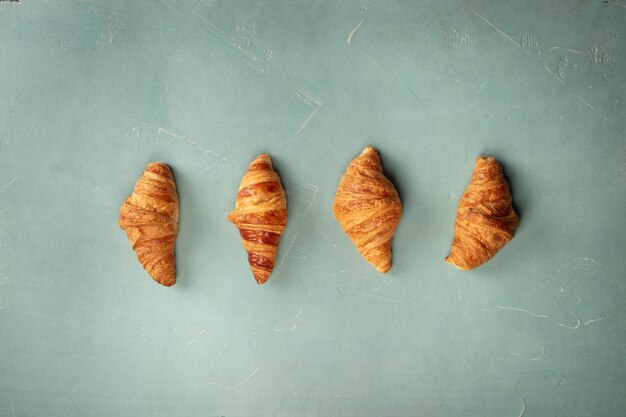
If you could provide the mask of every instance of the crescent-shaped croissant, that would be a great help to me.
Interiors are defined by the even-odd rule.
[[[338,186],[333,208],[334,216],[364,258],[380,272],[385,273],[390,270],[392,258],[391,249],[391,241],[401,217],[402,209],[401,201],[393,184],[384,176],[382,166],[377,151],[373,147],[367,146],[362,153],[350,163]]]
[[[519,219],[512,206],[512,199],[508,185],[503,175],[502,168],[494,157],[478,157],[475,163],[474,169],[470,183],[461,198],[458,206],[450,255],[444,260],[462,270],[468,270],[476,268],[489,260],[508,242],[513,238],[519,223]]]
[[[126,232],[131,245],[142,265],[155,281],[164,286],[172,286],[176,283],[175,260],[175,243],[178,231],[179,206],[175,182],[169,166],[164,163],[150,163],[136,183],[133,193],[126,199],[120,210],[118,224]]]
[[[274,268],[279,242],[287,223],[287,210],[285,193],[278,175],[273,169],[271,157],[267,154],[262,154],[255,158],[250,164],[240,184],[234,210],[227,217],[239,230],[243,246],[248,254],[248,261],[253,274],[258,284],[264,284],[270,276]]]

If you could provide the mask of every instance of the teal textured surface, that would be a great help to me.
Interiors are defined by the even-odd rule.
[[[567,2],[470,0],[463,2],[163,0],[159,1],[26,1],[0,4],[0,416],[515,416],[622,416],[626,407],[626,316],[621,306],[625,297],[626,115],[626,3],[622,1]],[[367,144],[378,148],[386,173],[398,189],[405,209],[393,243],[394,266],[388,275],[379,274],[359,256],[332,216],[332,202],[339,179],[348,164]],[[521,221],[517,236],[483,267],[464,273],[444,263],[452,238],[456,205],[470,178],[474,160],[480,155],[493,154],[503,165]],[[163,160],[174,169],[180,200],[180,227],[177,245],[178,284],[162,289],[143,271],[117,222],[118,211],[147,162]],[[289,220],[274,274],[264,287],[254,283],[236,229],[226,221],[248,162],[261,151],[270,153],[288,195]]]

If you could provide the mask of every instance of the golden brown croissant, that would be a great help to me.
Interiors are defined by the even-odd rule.
[[[512,200],[508,185],[503,176],[502,168],[494,157],[477,157],[470,183],[461,198],[458,206],[450,255],[444,260],[462,270],[474,269],[491,259],[503,246],[513,238],[519,223],[519,219],[512,206]]]
[[[362,153],[350,163],[338,186],[333,208],[334,216],[364,258],[380,272],[385,273],[390,270],[392,257],[391,250],[391,241],[402,214],[402,205],[397,192],[392,183],[384,176],[381,163],[377,151],[373,147],[367,146]]]
[[[251,162],[246,173],[241,181],[234,209],[228,216],[228,220],[234,224],[239,230],[243,247],[248,253],[248,261],[253,274],[258,284],[264,284],[272,273],[275,263],[279,242],[286,225],[287,219],[286,196],[279,177],[273,169],[271,158],[268,154],[261,154]]]
[[[118,224],[126,233],[133,249],[136,253],[138,260],[155,281],[165,286],[175,285],[176,280],[174,247],[178,231],[179,206],[175,182],[170,168],[165,163],[150,163],[136,183],[133,193],[126,200],[121,207]]]

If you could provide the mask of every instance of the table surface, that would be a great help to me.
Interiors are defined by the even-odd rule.
[[[0,2],[0,416],[587,416],[622,416],[626,407],[626,314],[620,307],[625,297],[626,75],[626,3],[622,1],[344,1],[340,2],[208,0],[64,1]],[[394,266],[388,275],[379,274],[360,257],[332,216],[332,199],[345,166],[368,144],[378,147],[385,170],[400,192],[405,211],[393,242]],[[516,237],[492,261],[475,271],[461,272],[443,262],[451,242],[456,207],[478,155],[494,155],[502,162],[522,221]],[[160,160],[172,165],[180,198],[180,234],[176,245],[178,282],[172,289],[158,286],[142,269],[117,223],[118,209],[147,163]],[[269,151],[286,188],[290,216],[273,276],[264,287],[254,283],[236,229],[224,219],[234,204],[238,184],[251,158]]]

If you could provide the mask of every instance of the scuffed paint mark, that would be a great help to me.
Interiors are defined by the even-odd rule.
[[[533,45],[534,37],[532,33],[527,33],[529,34],[523,34],[521,38],[520,44],[522,48],[526,50],[530,49]]]
[[[250,26],[238,24],[233,26],[230,37],[233,42],[234,46],[251,59],[258,62],[263,63],[272,59],[273,52],[268,46],[261,42],[256,31],[256,23],[251,24]]]
[[[607,64],[612,62],[613,58],[611,54],[607,51],[597,45],[593,45],[590,49],[589,52],[591,59],[591,64]]]
[[[447,35],[445,39],[447,43],[453,45],[468,46],[473,45],[475,37],[466,33],[461,34],[454,29],[453,28],[453,32]]]
[[[355,34],[359,29],[363,23],[364,22],[363,18],[352,30],[348,35],[346,42],[350,45]]]
[[[556,75],[560,80],[564,80],[566,77],[566,70],[568,66],[569,62],[566,55],[564,55],[560,57],[559,63],[556,70]]]

